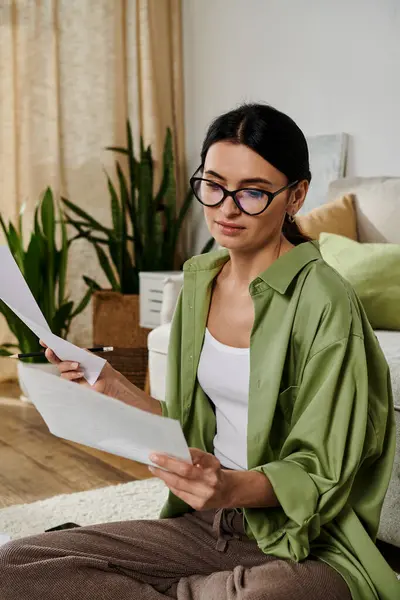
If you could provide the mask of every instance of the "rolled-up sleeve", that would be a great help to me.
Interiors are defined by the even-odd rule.
[[[245,509],[251,524],[251,511],[269,510],[264,519],[259,519],[260,527],[265,527],[256,536],[263,551],[273,550],[274,554],[298,561],[303,559],[310,553],[310,542],[319,536],[321,526],[335,518],[345,506],[352,489],[354,479],[367,450],[366,439],[368,426],[368,376],[364,343],[362,337],[351,335],[347,338],[337,341],[313,355],[308,361],[303,373],[294,403],[289,434],[283,444],[278,460],[252,469],[266,474],[281,505],[276,509]]]

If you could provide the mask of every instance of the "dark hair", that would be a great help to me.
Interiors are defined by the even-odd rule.
[[[311,174],[309,164],[309,156],[307,143],[303,132],[289,116],[268,105],[260,104],[245,104],[220,116],[213,121],[209,128],[202,147],[201,156],[202,165],[204,165],[208,150],[215,142],[226,141],[246,145],[275,167],[287,177],[290,183],[299,180],[311,181]],[[282,231],[286,238],[295,245],[311,240],[301,230],[295,221],[291,222],[286,214]]]

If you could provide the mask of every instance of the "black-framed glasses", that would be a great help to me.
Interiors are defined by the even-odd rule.
[[[245,188],[229,191],[217,182],[196,176],[202,167],[199,167],[190,180],[190,185],[197,200],[206,207],[218,207],[228,197],[232,197],[235,204],[242,212],[251,216],[257,216],[265,211],[277,195],[299,183],[299,179],[290,183],[274,192],[253,188]]]

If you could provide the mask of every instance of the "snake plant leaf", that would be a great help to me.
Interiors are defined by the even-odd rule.
[[[24,247],[24,243],[23,222],[23,216],[25,212],[26,208],[26,202],[24,202],[21,206],[19,211],[18,220],[18,237],[19,235],[20,243],[23,250]]]
[[[0,346],[0,357],[7,357],[12,355],[13,353],[8,350],[3,346]]]
[[[132,259],[127,249],[126,248],[124,259],[124,269],[121,275],[121,293],[126,294],[139,294],[139,278],[138,269],[133,264]]]
[[[10,221],[8,229],[1,215],[0,216],[0,224],[11,252],[19,268],[23,271],[23,249],[21,245],[20,239],[16,230],[12,223]]]
[[[164,253],[163,250],[163,211],[157,211],[155,215],[154,238],[155,242],[154,247],[154,261],[155,269],[158,270],[158,269],[163,270],[163,265],[162,267]]]
[[[67,256],[69,245],[66,229],[63,208],[58,200],[55,201],[51,188],[47,188],[35,209],[31,236],[26,251],[24,247],[22,234],[23,224],[23,209],[21,209],[16,228],[11,222],[7,228],[0,214],[0,223],[7,233],[6,238],[11,252],[26,280],[28,286],[54,333],[66,337],[71,323],[74,305],[68,298],[65,290],[66,282]],[[18,343],[12,345],[24,353],[40,350],[40,346],[36,335],[10,310],[6,304],[0,302],[0,312],[5,318],[9,328],[16,338]],[[30,362],[46,361],[44,357],[36,359],[26,359]],[[8,350],[7,345],[1,345],[2,350]],[[61,246],[56,242],[61,239]],[[59,212],[59,219],[55,213]]]
[[[128,199],[128,195],[122,170],[118,162],[117,164],[117,172],[118,176],[121,206],[121,256],[120,273],[121,293],[124,293],[124,286],[125,280],[124,275],[126,271],[125,264],[128,253],[127,240],[127,225]]]
[[[18,344],[14,343],[5,343],[1,344],[1,347],[8,349],[13,348],[18,348]]]
[[[187,192],[183,203],[179,211],[177,219],[175,225],[173,229],[173,248],[176,248],[178,241],[179,235],[182,229],[183,223],[193,202],[193,191],[189,188]]]
[[[122,250],[121,246],[122,234],[122,215],[121,208],[119,204],[118,196],[113,185],[109,176],[107,175],[108,188],[110,193],[111,199],[111,209],[113,226],[116,239],[118,243],[116,245],[116,254],[114,263],[118,274],[121,274],[122,268]]]
[[[161,208],[163,204],[167,191],[169,183],[169,178],[170,172],[168,166],[164,161],[163,168],[163,174],[159,189],[157,193],[154,201],[157,209]]]
[[[61,206],[58,200],[58,210],[61,217],[60,219],[61,239],[61,248],[58,254],[59,261],[58,268],[58,304],[62,305],[65,300],[66,294],[67,267],[68,263],[68,253],[69,251],[68,238],[65,218],[62,212]]]
[[[128,158],[129,178],[130,189],[129,190],[128,199],[129,212],[131,220],[133,233],[135,239],[134,244],[134,252],[136,264],[138,269],[141,269],[143,250],[143,243],[141,235],[141,231],[139,226],[138,205],[136,189],[137,185],[139,167],[134,154],[134,145],[132,131],[129,120],[128,120],[126,125]]]
[[[164,146],[163,159],[164,170],[165,169],[169,172],[168,181],[168,185],[165,194],[165,204],[170,207],[172,217],[175,217],[176,211],[176,190],[175,171],[173,150],[173,146],[172,133],[170,127],[167,130]]]
[[[87,230],[83,228],[88,226],[81,221],[77,221],[73,219],[68,215],[66,217],[66,222],[73,227],[79,232],[74,236],[68,239],[69,244],[74,240],[82,238],[92,242],[97,242],[103,244],[108,245],[113,241],[106,238],[100,238],[92,234],[92,230],[89,229]],[[128,239],[133,240],[133,236],[128,236]]]
[[[7,242],[8,242],[8,229],[0,213],[0,225],[2,229]]]
[[[23,353],[30,352],[32,347],[36,348],[38,344],[36,344],[37,340],[36,336],[31,331],[7,305],[2,301],[0,301],[0,311],[4,316],[7,322],[9,328],[18,341],[18,346]]]
[[[106,174],[108,186],[111,198],[111,210],[113,226],[114,232],[117,239],[120,240],[121,238],[122,231],[121,220],[122,222],[121,213],[121,208],[119,203],[119,199],[114,186],[112,182],[110,177]]]
[[[90,287],[95,291],[101,291],[102,289],[101,287],[96,281],[89,277],[85,275],[84,274],[83,278],[86,284]]]
[[[111,265],[109,259],[103,249],[98,244],[94,243],[95,250],[100,264],[111,286],[112,290],[120,292],[120,284],[117,279],[115,275]]]
[[[93,294],[94,290],[92,286],[90,286],[77,306],[70,315],[70,319],[74,318],[82,312],[86,308],[90,301]]]
[[[21,245],[21,240],[13,224],[10,221],[9,225],[8,236],[8,244],[12,254],[20,270],[24,273],[23,256],[23,248]]]
[[[149,163],[149,158],[143,144],[143,140],[141,140],[141,160],[139,166],[139,179],[138,200],[139,222],[139,226],[142,232],[143,247],[147,247],[147,251],[142,262],[141,268],[144,270],[151,270],[150,263],[151,253],[149,252],[152,242],[153,215],[154,211],[152,170]]]
[[[128,149],[121,147],[113,146],[109,146],[105,148],[105,150],[123,154],[124,155],[128,155],[129,153]]]
[[[35,299],[40,298],[40,290],[42,282],[41,277],[41,269],[42,265],[40,241],[38,237],[35,233],[32,233],[30,241],[27,250],[25,254],[24,263],[25,279]]]
[[[51,328],[52,332],[61,337],[64,337],[68,332],[69,327],[69,323],[71,319],[71,314],[73,307],[73,301],[69,301],[59,306],[54,314],[51,321]]]
[[[213,247],[215,243],[215,240],[212,236],[206,243],[202,249],[201,252],[201,254],[203,254],[207,253],[212,250]]]
[[[47,187],[41,205],[41,212],[42,228],[46,241],[47,261],[47,269],[48,279],[46,283],[47,297],[48,315],[53,315],[55,308],[55,250],[55,230],[56,226],[55,221],[55,213],[53,195],[51,190]]]
[[[102,225],[84,210],[67,199],[62,197],[62,201],[68,208],[70,210],[86,221],[88,226],[89,224],[93,229],[104,232],[108,235],[113,235],[113,230],[109,228]],[[66,222],[69,223],[68,217]]]

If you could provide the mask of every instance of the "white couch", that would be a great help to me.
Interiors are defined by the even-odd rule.
[[[354,194],[356,201],[358,240],[363,243],[393,243],[400,244],[400,178],[378,177],[374,178],[347,178],[338,180],[330,184],[327,201],[333,200],[348,193]],[[388,361],[391,373],[396,413],[397,441],[397,450],[393,475],[383,510],[379,537],[385,541],[400,547],[400,331],[375,331],[377,337]],[[151,393],[155,398],[163,400],[165,395],[166,361],[171,321],[178,295],[183,282],[183,275],[166,279],[163,296],[162,325],[151,332],[148,339],[150,384]]]

